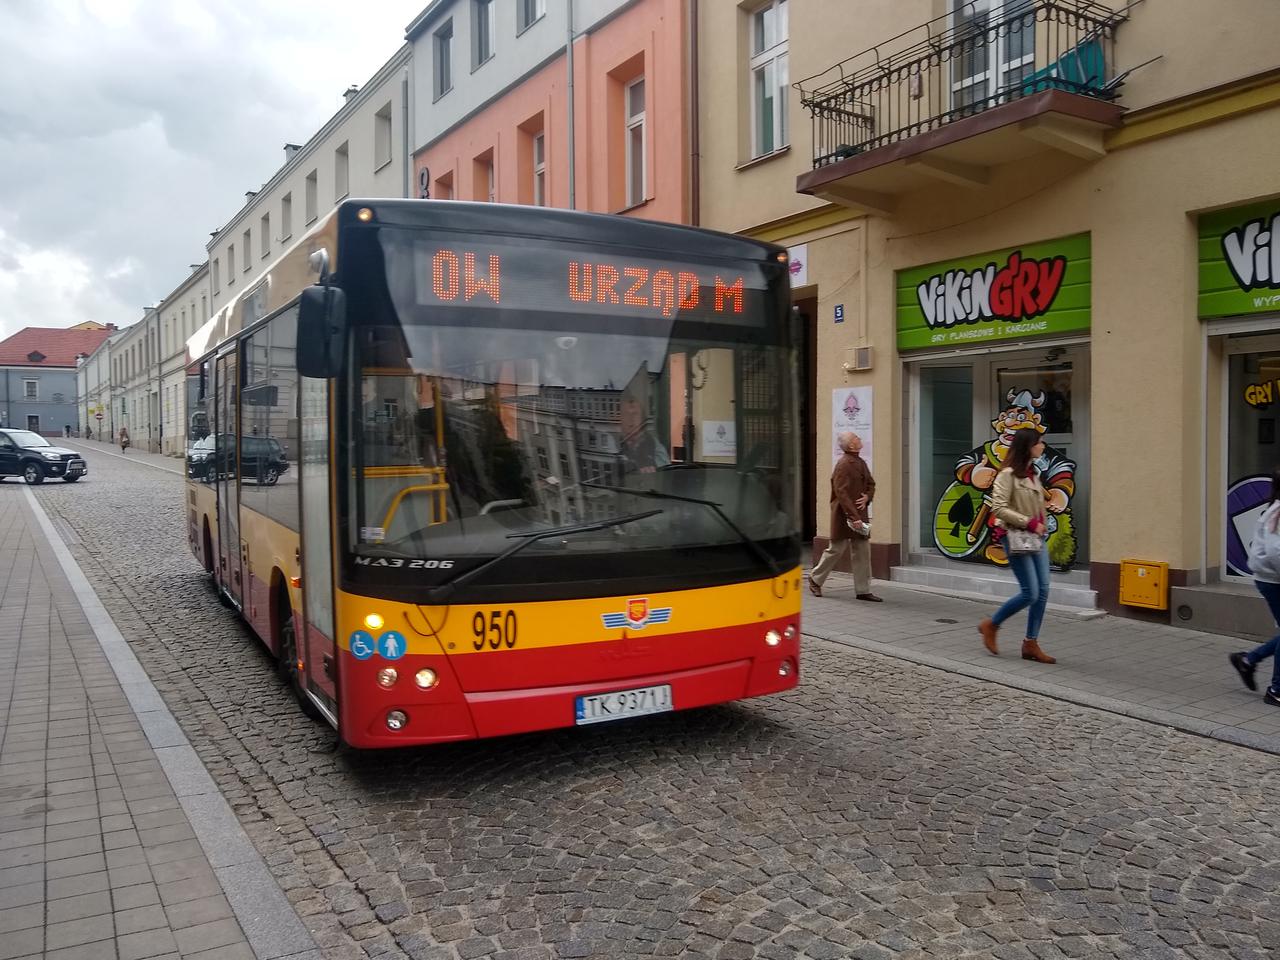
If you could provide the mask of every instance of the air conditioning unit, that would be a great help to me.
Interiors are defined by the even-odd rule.
[[[873,349],[870,345],[846,349],[845,354],[845,359],[842,365],[845,372],[851,372],[870,371],[873,366]]]

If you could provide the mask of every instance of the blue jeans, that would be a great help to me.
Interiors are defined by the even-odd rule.
[[[1252,666],[1269,657],[1275,657],[1271,685],[1272,690],[1280,692],[1280,656],[1276,656],[1280,648],[1280,634],[1244,655],[1246,659]],[[1256,587],[1267,603],[1277,626],[1280,627],[1280,584],[1254,580]]]
[[[999,626],[1016,613],[1029,606],[1027,630],[1025,636],[1027,640],[1037,640],[1048,599],[1050,586],[1048,551],[1043,548],[1034,553],[1010,556],[1010,566],[1018,580],[1021,592],[1004,603],[992,618],[993,625]]]

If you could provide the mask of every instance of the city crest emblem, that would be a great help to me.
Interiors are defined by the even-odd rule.
[[[657,625],[669,622],[673,608],[650,608],[648,598],[635,598],[628,601],[626,612],[608,613],[602,615],[603,624],[607,629],[627,628],[635,630],[642,629],[649,625]]]

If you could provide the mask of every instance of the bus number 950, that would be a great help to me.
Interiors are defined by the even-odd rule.
[[[473,618],[474,649],[478,651],[488,648],[494,650],[504,647],[511,649],[517,644],[517,619],[514,611],[491,610],[487,615],[482,611],[477,611]]]

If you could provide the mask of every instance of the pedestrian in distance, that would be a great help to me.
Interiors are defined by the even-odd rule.
[[[64,425],[64,437],[71,438],[71,428],[69,424]]]
[[[122,452],[126,452],[130,445],[130,438],[126,427],[121,427],[119,437]]]
[[[836,463],[831,479],[831,520],[829,544],[809,576],[808,587],[813,596],[821,597],[823,584],[847,550],[851,550],[856,595],[859,600],[881,603],[881,598],[872,593],[870,587],[870,522],[868,508],[875,495],[875,481],[866,462],[861,458],[862,440],[856,433],[845,432],[837,438],[844,455]]]
[[[1273,472],[1269,502],[1258,520],[1248,553],[1248,565],[1256,587],[1267,603],[1273,619],[1280,629],[1280,467]],[[1254,674],[1258,663],[1269,657],[1273,658],[1274,664],[1272,678],[1263,698],[1269,704],[1280,706],[1280,633],[1272,639],[1250,651],[1232,653],[1228,658],[1248,690],[1257,690]]]
[[[1020,588],[1019,593],[1005,602],[993,616],[983,621],[978,628],[985,647],[993,655],[998,655],[997,634],[1001,625],[1020,610],[1028,608],[1027,629],[1021,653],[1023,659],[1048,664],[1057,662],[1040,648],[1038,638],[1050,590],[1049,559],[1045,543],[1047,498],[1036,472],[1035,461],[1043,455],[1045,446],[1037,429],[1029,427],[1016,430],[1002,468],[994,480],[991,497],[993,532],[999,535]]]

